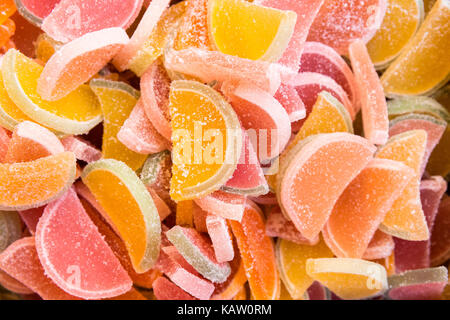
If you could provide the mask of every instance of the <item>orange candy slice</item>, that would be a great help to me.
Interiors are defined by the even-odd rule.
[[[292,148],[281,163],[279,173],[277,177],[277,197],[283,211],[292,221],[303,236],[310,240],[317,236],[327,221],[337,200],[344,190],[372,158],[375,148],[366,140],[360,137],[346,133],[332,133],[313,136]]]
[[[280,281],[276,265],[274,247],[271,239],[265,235],[265,228],[262,213],[258,207],[250,201],[248,201],[245,210],[244,215],[241,222],[230,221],[232,231],[236,239],[249,283],[253,299],[259,300],[271,300],[278,299],[280,292]]]
[[[446,0],[438,0],[429,13],[417,33],[414,37],[403,50],[399,57],[390,66],[383,75],[381,79],[386,96],[421,95],[425,95],[431,93],[447,82],[450,71],[450,62],[447,55],[447,50],[450,45],[450,3]]]
[[[381,230],[387,233],[406,240],[418,241],[425,240],[429,238],[428,228],[425,219],[420,200],[420,191],[419,187],[420,181],[420,171],[426,146],[427,136],[426,132],[422,130],[413,130],[392,137],[386,145],[380,148],[376,156],[377,158],[388,159],[402,162],[414,170],[415,175],[410,181],[400,196],[394,203],[392,207],[386,215],[384,220],[380,227]]]
[[[327,244],[333,251],[336,256],[346,258],[362,258],[380,224],[396,199],[400,196],[403,190],[415,174],[412,169],[400,162],[381,159],[373,159],[351,183],[346,189],[337,202],[329,219],[323,231],[324,237]]]

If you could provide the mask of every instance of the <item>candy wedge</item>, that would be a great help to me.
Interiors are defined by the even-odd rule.
[[[422,269],[409,271],[401,274],[390,276],[388,280],[390,289],[388,293],[389,298],[396,300],[434,300],[439,299],[448,281],[448,270],[444,267],[439,267],[437,268]]]
[[[234,194],[222,191],[217,191],[205,197],[196,199],[194,200],[197,205],[204,211],[214,214],[218,215],[224,218],[237,221],[241,221],[244,211],[246,200],[246,196]]]
[[[185,228],[178,226],[174,227],[165,233],[169,240],[178,250],[188,263],[194,267],[197,272],[198,272],[207,279],[215,283],[221,283],[225,281],[230,274],[231,270],[229,264],[225,262],[220,263],[216,260],[213,248],[209,242],[199,233],[195,229],[189,228]]]
[[[0,271],[0,285],[4,288],[12,292],[19,294],[33,294],[34,292],[30,289],[14,278],[10,276],[6,273],[2,271]]]
[[[378,228],[379,224],[384,220],[385,216],[392,206],[394,202],[402,193],[404,189],[409,182],[415,175],[413,170],[400,162],[381,159],[373,159],[350,184],[339,198],[327,223],[323,231],[324,238],[327,244],[336,256],[344,258],[362,258]]]
[[[112,27],[116,27],[126,29],[131,25],[136,18],[142,6],[143,0],[112,1],[102,0],[63,0],[58,3],[47,17],[42,22],[42,29],[55,40],[63,42],[67,42],[80,37],[88,33]]]
[[[217,190],[230,179],[237,165],[242,147],[242,134],[238,117],[232,108],[223,97],[211,88],[195,81],[174,81],[171,86],[170,99],[170,105],[173,151],[173,163],[171,185],[171,197],[175,200],[187,200],[208,195]],[[202,138],[202,132],[205,132],[205,138]],[[221,148],[217,149],[218,144]]]
[[[152,188],[158,195],[162,199],[169,204],[171,203],[171,199],[169,193],[170,189],[171,169],[172,163],[171,159],[171,155],[169,151],[163,151],[154,155],[150,155],[144,164],[140,174],[140,177],[143,183],[148,187]]]
[[[288,46],[295,28],[297,15],[292,11],[274,9],[241,0],[210,0],[208,3],[208,24],[211,41],[220,52],[231,55],[253,60],[264,60],[276,62],[282,55],[284,51]]]
[[[366,44],[372,61],[377,69],[384,69],[401,53],[403,49],[415,34],[423,20],[424,14],[423,1],[417,0],[402,0],[398,1],[389,1],[384,19],[379,29],[371,40]]]
[[[225,262],[232,261],[234,257],[233,241],[227,223],[227,221],[223,218],[215,215],[209,214],[206,218],[206,224],[208,232],[212,242],[215,254],[216,260],[220,263]]]
[[[358,40],[349,45],[349,54],[357,85],[358,95],[362,111],[362,116],[364,131],[364,135],[371,143],[378,145],[383,145],[387,142],[389,134],[388,133],[389,121],[386,101],[381,83],[373,65],[366,47],[362,41]]]
[[[383,293],[387,288],[387,276],[385,268],[379,264],[359,259],[339,258],[320,258],[318,259],[308,259],[306,263],[306,270],[308,275],[329,289],[339,297],[343,299],[360,299],[372,297]]]
[[[362,2],[349,0],[325,0],[319,11],[315,20],[311,27],[308,37],[308,41],[314,41],[323,43],[333,48],[340,54],[347,54],[350,43],[356,40],[361,40],[366,43],[372,38],[382,23],[387,7],[387,0],[371,0]]]
[[[16,50],[10,49],[4,57],[2,65],[3,82],[10,98],[20,109],[24,113],[32,119],[40,124],[58,131],[69,134],[82,134],[87,132],[102,121],[100,106],[95,95],[88,86],[83,85],[62,99],[51,102],[43,100],[37,92],[37,83],[39,78],[43,71],[43,67],[25,56]]]
[[[37,91],[40,96],[45,100],[53,101],[58,100],[66,96],[91,78],[105,66],[129,40],[125,31],[120,28],[109,28],[89,33],[68,43],[60,48],[50,59],[46,64],[38,80]]]
[[[125,293],[131,289],[132,283],[128,275],[87,214],[73,189],[69,189],[62,197],[48,205],[39,221],[36,232],[36,248],[41,262],[47,275],[61,288],[73,295],[86,299],[96,299],[113,297]],[[67,278],[67,273],[73,276]],[[85,245],[76,245],[82,243]]]
[[[228,300],[233,298],[239,293],[241,289],[246,283],[247,279],[243,262],[239,254],[236,254],[233,260],[230,261],[231,273],[227,280],[223,283],[219,284],[215,284],[216,288],[212,297],[211,296],[211,300]],[[234,247],[237,253],[237,246],[234,241]]]
[[[158,301],[159,300],[195,300],[195,298],[190,295],[165,277],[160,277],[154,282],[153,287],[154,293]]]
[[[185,201],[181,201],[177,203],[176,208],[176,225],[182,226],[185,227],[192,227],[194,226],[193,215],[194,207],[193,209],[194,204],[194,200],[187,200]]]
[[[409,97],[399,97],[388,101],[388,108],[389,116],[391,120],[401,115],[406,115],[410,113],[421,114],[432,116],[436,118],[448,121],[450,119],[450,115],[448,111],[439,103],[434,99],[429,97],[421,96],[413,96]]]
[[[232,231],[236,239],[249,283],[253,298],[257,300],[269,300],[278,299],[280,292],[280,281],[276,265],[274,247],[271,239],[265,235],[264,229],[265,229],[262,213],[258,207],[252,201],[247,200],[245,211],[241,222],[234,221],[230,221]]]
[[[38,207],[47,204],[60,196],[68,189],[75,179],[76,161],[72,152],[65,152],[59,154],[29,162],[9,164],[0,164],[0,210],[23,210]]]
[[[310,240],[317,236],[327,221],[338,198],[350,183],[371,160],[375,149],[366,139],[346,133],[333,133],[313,136],[290,150],[280,165],[280,169],[277,179],[277,197],[283,211],[292,221],[303,236]],[[335,160],[331,162],[327,160],[331,158]],[[327,192],[319,192],[324,189]]]
[[[425,95],[430,94],[441,86],[445,84],[448,79],[450,70],[450,63],[445,52],[449,45],[450,23],[450,3],[446,0],[439,0],[434,4],[433,8],[428,14],[425,20],[414,37],[403,50],[399,57],[390,66],[383,75],[381,79],[386,96]]]
[[[43,213],[45,206],[36,208],[32,209],[24,210],[18,212],[20,216],[20,217],[27,227],[29,232],[33,235],[35,234],[38,222]]]
[[[391,137],[387,144],[379,149],[376,158],[388,159],[402,162],[414,170],[415,175],[410,181],[399,198],[394,203],[392,207],[386,215],[384,220],[380,227],[381,230],[402,239],[415,241],[426,240],[430,237],[420,201],[419,183],[420,177],[420,170],[426,148],[427,135],[424,130],[413,130]]]
[[[22,16],[32,23],[37,26],[41,26],[42,20],[50,14],[53,9],[61,0],[40,1],[38,0],[14,0],[15,3],[18,10]]]
[[[126,147],[117,139],[117,135],[124,122],[129,116],[136,104],[139,98],[139,92],[135,90],[130,86],[125,83],[100,79],[94,79],[90,82],[90,86],[97,96],[99,100],[104,119],[104,127],[102,149],[103,157],[119,160],[124,162],[134,170],[140,169],[146,159],[146,155],[139,154],[130,150]]]
[[[443,263],[450,258],[450,234],[449,230],[450,222],[450,197],[445,197],[442,201],[439,208],[435,221],[431,237],[431,247],[430,258],[432,266],[437,266]]]
[[[44,33],[37,38],[35,46],[36,58],[37,60],[45,64],[55,53],[55,52],[59,50],[63,44],[54,40],[50,37]]]
[[[1,229],[0,238],[0,253],[4,251],[8,246],[20,238],[22,234],[22,228],[20,218],[17,212],[13,212],[1,211],[0,214],[0,231]]]
[[[123,163],[119,161],[111,159],[106,159],[89,164],[84,170],[82,174],[82,180],[90,190],[107,214],[111,223],[125,243],[135,270],[139,273],[143,273],[149,270],[155,264],[159,251],[161,229],[160,220],[158,213],[151,197],[143,184],[132,170]],[[127,206],[126,211],[122,210]]]
[[[282,84],[274,96],[287,112],[290,120],[292,122],[300,120],[306,117],[306,112],[304,104],[294,87],[289,86],[284,84]]]
[[[98,160],[102,157],[102,153],[91,144],[87,141],[81,138],[76,137],[72,136],[69,136],[62,139],[61,142],[65,150],[69,151],[74,153],[77,159],[84,161],[88,163],[93,162]]]
[[[374,235],[364,253],[362,258],[366,260],[388,259],[393,253],[395,244],[393,237],[379,230],[377,230]]]

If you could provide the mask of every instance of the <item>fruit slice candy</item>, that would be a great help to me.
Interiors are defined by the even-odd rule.
[[[208,30],[208,6],[209,0],[188,0],[186,6],[186,12],[180,22],[180,24],[176,33],[174,41],[174,47],[177,51],[191,47],[206,49],[210,49],[211,45]]]
[[[440,265],[450,258],[450,198],[446,196],[440,205],[435,221],[434,226],[431,237],[431,254],[430,252],[431,265],[434,266]]]
[[[29,117],[40,124],[58,131],[69,134],[82,134],[87,132],[101,122],[101,111],[97,99],[92,91],[87,85],[83,85],[62,99],[50,102],[42,99],[37,92],[37,86],[38,80],[43,71],[43,67],[25,56],[16,50],[10,49],[4,57],[2,67],[3,81],[9,96],[14,103]]]
[[[27,227],[29,232],[33,235],[35,234],[37,225],[39,221],[39,220],[43,213],[45,208],[45,206],[36,208],[20,211],[18,212],[20,216],[20,217]]]
[[[293,299],[302,299],[306,291],[314,281],[306,272],[306,261],[310,258],[322,258],[333,257],[333,254],[322,239],[315,246],[297,244],[283,239],[279,239],[276,245],[276,256],[281,278],[283,282]]]
[[[274,96],[275,99],[281,104],[288,114],[290,121],[292,122],[300,120],[306,117],[306,112],[304,104],[294,87],[289,86],[284,84],[282,84]]]
[[[222,189],[231,193],[233,193],[251,196],[257,196],[267,194],[269,190],[264,174],[255,151],[246,132],[243,130],[243,134],[244,142],[243,140],[241,155],[235,171],[231,179],[226,182]]]
[[[388,1],[387,10],[380,28],[375,35],[367,44],[367,48],[374,64],[377,69],[385,69],[400,53],[417,31],[424,17],[423,3],[419,0],[401,0],[399,1]]]
[[[43,300],[74,300],[79,299],[67,293],[60,288],[51,280],[47,277],[41,264],[36,250],[34,237],[27,237],[16,241],[5,250],[0,256],[0,269],[7,273],[7,274],[26,286],[39,295]]]
[[[55,52],[59,50],[63,44],[54,40],[50,37],[44,33],[43,32],[38,38],[35,45],[36,59],[44,64],[55,54]]]
[[[9,144],[11,139],[10,134],[7,130],[2,127],[0,127],[0,162],[4,162],[6,154],[7,154]]]
[[[132,151],[127,148],[117,139],[117,135],[124,122],[129,116],[139,98],[139,92],[135,90],[130,86],[125,83],[100,79],[94,79],[90,82],[90,86],[99,99],[104,119],[104,125],[102,149],[103,157],[119,160],[124,162],[134,170],[139,169],[144,163],[146,156]]]
[[[15,212],[0,211],[0,253],[4,251],[9,245],[17,240],[21,237],[22,233],[22,227],[19,215]]]
[[[410,130],[414,130],[421,129],[427,131],[427,142],[426,149],[420,170],[421,175],[424,171],[426,166],[429,158],[434,149],[439,142],[445,131],[447,126],[447,122],[430,116],[424,115],[412,114],[401,116],[396,118],[390,122],[390,127],[389,131],[390,137]]]
[[[370,161],[376,149],[366,139],[346,133],[333,133],[314,136],[306,142],[295,146],[287,155],[280,165],[280,171],[277,177],[277,197],[284,213],[290,218],[302,235],[311,240],[317,236],[327,221],[338,198],[350,183]],[[332,158],[333,162],[327,161]]]
[[[11,19],[7,19],[4,23],[0,25],[0,48],[4,48],[6,44],[8,47],[11,42],[12,44],[11,37],[14,35],[16,27],[14,21]],[[6,49],[1,49],[4,50]]]
[[[254,86],[241,83],[236,86],[226,82],[222,87],[222,90],[231,101],[233,107],[236,112],[243,127],[251,132],[255,133],[258,141],[251,140],[257,152],[258,159],[262,161],[274,158],[280,154],[287,144],[291,135],[291,129],[289,116],[279,102],[268,93]]]
[[[131,289],[132,283],[130,278],[98,231],[96,226],[92,222],[81,204],[74,190],[70,189],[59,199],[46,206],[43,216],[39,220],[36,232],[36,248],[41,262],[47,275],[61,288],[73,295],[86,299],[95,299],[113,297],[125,293]]]
[[[308,41],[315,41],[323,43],[333,48],[340,54],[346,54],[348,51],[348,46],[355,40],[362,40],[365,44],[372,38],[381,25],[387,8],[387,0],[370,0],[366,1],[340,0],[325,0],[319,11],[309,32]]]
[[[171,155],[169,151],[163,151],[154,155],[150,155],[144,164],[140,174],[140,178],[147,188],[150,188],[156,192],[160,198],[168,204],[171,205],[172,201],[169,194],[170,184],[171,174],[172,176],[171,169],[172,163],[171,159]]]
[[[320,241],[318,236],[311,241],[302,236],[300,232],[296,229],[295,225],[290,221],[286,219],[282,213],[280,207],[274,206],[270,212],[267,218],[266,225],[266,234],[270,237],[276,237],[293,242],[297,244],[304,245],[315,245]]]
[[[7,19],[14,14],[16,10],[16,6],[14,2],[14,0],[4,0],[0,5],[0,24],[3,24],[6,20]]]
[[[265,235],[265,227],[262,213],[258,207],[248,199],[247,201],[244,214],[241,222],[234,221],[230,221],[232,231],[236,239],[241,257],[244,264],[245,272],[247,276],[253,298],[257,300],[269,300],[278,299],[280,292],[280,281],[276,266],[274,247],[271,239]]]
[[[187,200],[185,201],[181,201],[177,203],[176,210],[176,225],[178,225],[188,227],[192,227],[194,226],[193,215],[193,211],[194,201],[192,200]]]
[[[152,154],[160,152],[169,148],[169,142],[157,132],[155,128],[146,115],[144,109],[144,104],[142,99],[140,99],[132,110],[128,119],[124,123],[117,135],[117,139],[128,148],[133,151],[140,154]]]
[[[282,56],[290,41],[293,34],[296,23],[297,16],[295,12],[284,10],[279,10],[251,3],[241,0],[210,0],[208,4],[208,24],[211,42],[221,52],[231,55],[253,60],[265,60],[275,62]]]
[[[317,281],[316,281],[308,288],[307,292],[308,300],[328,300],[330,299],[328,290],[322,285]]]
[[[207,233],[208,232],[206,224],[206,218],[208,214],[209,213],[201,209],[194,201],[193,206],[193,216],[194,226],[196,230],[203,233]]]
[[[18,10],[22,16],[35,25],[40,27],[42,23],[42,20],[50,14],[54,8],[61,0],[48,0],[44,1],[34,0],[14,0]]]
[[[67,42],[73,40],[91,32],[113,27],[118,27],[126,29],[131,25],[136,18],[142,6],[143,0],[112,1],[102,0],[61,0],[55,7],[47,17],[43,20],[42,29],[55,40],[63,42]]]
[[[382,159],[373,159],[350,184],[339,198],[327,223],[323,231],[325,241],[337,257],[348,258],[362,258],[380,224],[384,220],[385,216],[392,206],[394,202],[402,193],[404,189],[409,182],[415,175],[412,169],[400,162]]]
[[[105,159],[89,164],[84,170],[82,176],[83,181],[95,197],[108,216],[111,223],[125,243],[135,270],[139,273],[143,273],[149,270],[155,264],[159,251],[161,228],[160,219],[154,203],[144,185],[132,170],[123,163],[119,161],[111,159]],[[124,205],[127,209],[124,212]]]
[[[301,57],[300,72],[310,72],[319,73],[330,77],[344,89],[352,103],[356,103],[357,96],[356,95],[356,83],[352,71],[344,59],[332,48],[324,44],[317,42],[306,42],[304,46],[304,50]]]
[[[237,221],[241,221],[244,212],[246,197],[242,195],[233,194],[222,191],[217,191],[207,196],[202,198],[198,198],[194,200],[199,207],[203,210],[210,213],[215,214],[224,218]]]
[[[4,288],[14,293],[27,295],[28,294],[34,294],[34,292],[30,289],[14,278],[10,276],[6,273],[2,271],[0,271],[0,285]]]
[[[430,267],[430,240],[420,241],[409,241],[396,238],[395,241],[395,257],[396,271],[399,273],[410,270]],[[422,180],[420,187],[421,200],[422,206],[430,233],[432,233],[434,223],[441,199],[447,188],[447,184],[443,178],[439,176],[426,180]]]
[[[339,258],[319,258],[317,259],[308,259],[306,263],[306,270],[308,275],[329,289],[339,297],[343,299],[361,299],[376,296],[383,293],[387,288],[387,276],[385,268],[379,264],[359,259]]]
[[[388,139],[388,135],[389,121],[386,101],[383,90],[378,75],[375,70],[366,47],[362,41],[358,40],[349,45],[349,54],[357,85],[358,95],[362,110],[362,117],[364,129],[364,134],[367,139],[374,144],[379,145],[384,145]]]
[[[389,96],[416,95],[425,95],[431,93],[447,82],[450,69],[450,63],[446,53],[447,49],[450,45],[450,5],[448,0],[437,1],[414,37],[403,50],[399,57],[390,66],[386,71],[381,78],[385,93]]]
[[[408,271],[401,274],[390,276],[388,280],[390,289],[388,293],[388,297],[394,300],[439,300],[440,297],[448,281],[448,273],[447,268],[443,267],[437,268],[423,269]]]
[[[166,278],[164,277],[160,277],[153,283],[153,290],[155,295],[158,300],[195,300],[195,298],[190,295],[182,289]]]
[[[0,164],[0,210],[23,210],[38,207],[47,204],[60,196],[68,189],[75,179],[76,164],[76,160],[72,152],[65,152],[55,155],[29,162],[9,164]]]
[[[121,49],[112,62],[119,71],[123,71],[128,68],[131,61],[142,47],[152,33],[165,9],[168,7],[170,0],[152,0],[152,1],[141,19],[129,42]],[[111,12],[110,8],[107,12]],[[136,0],[132,1],[136,3]]]
[[[209,214],[206,218],[206,224],[208,232],[212,242],[215,254],[216,260],[220,263],[225,262],[232,261],[234,257],[233,240],[228,227],[227,222],[224,218],[215,215]]]
[[[194,81],[174,81],[171,86],[170,99],[170,110],[172,121],[173,163],[171,185],[171,197],[175,200],[187,200],[208,195],[217,190],[230,179],[237,165],[242,147],[242,133],[238,117],[230,105],[226,102],[224,98],[210,87]]]
[[[194,48],[180,50],[170,50],[165,53],[165,67],[169,70],[192,76],[197,78],[206,83],[217,81],[221,82],[229,80],[236,81],[243,81],[250,84],[253,84],[266,91],[273,94],[277,91],[281,83],[281,78],[279,66],[265,61],[254,61],[233,56],[226,55],[220,52],[203,50]]]
[[[411,168],[415,171],[415,175],[410,181],[399,198],[394,203],[392,207],[386,215],[384,220],[380,227],[382,231],[402,239],[416,241],[426,240],[430,237],[420,201],[420,192],[419,188],[420,178],[420,170],[423,158],[426,149],[427,133],[423,130],[413,130],[391,137],[387,144],[379,149],[376,156],[377,158],[388,159],[402,162]]]
[[[159,196],[152,188],[148,187],[147,188],[147,189],[151,196],[158,212],[160,219],[161,222],[171,214],[171,210],[169,207]]]
[[[104,67],[129,40],[125,31],[120,28],[110,28],[89,33],[68,43],[60,48],[50,59],[46,64],[42,72],[38,81],[37,90],[38,94],[45,100],[53,101],[58,100],[64,97],[94,76],[99,71]]]
[[[220,263],[216,260],[212,246],[202,235],[192,228],[184,228],[179,226],[175,226],[170,230],[166,232],[166,235],[169,240],[178,250],[188,263],[194,267],[196,271],[209,280],[216,283],[221,283],[225,281],[230,274],[231,270],[228,263]]]
[[[98,160],[102,157],[102,153],[87,141],[81,138],[72,136],[69,136],[62,139],[61,142],[67,152],[68,151],[73,152],[78,160],[84,161],[88,163],[93,162]]]
[[[369,260],[386,259],[393,254],[395,244],[393,237],[379,230],[377,230],[371,240],[368,246],[363,255],[362,259]]]
[[[241,289],[246,283],[247,279],[243,262],[239,254],[236,254],[234,258],[230,263],[231,270],[231,274],[225,282],[221,284],[215,284],[216,288],[212,297],[211,296],[211,300],[229,300],[235,297],[239,293]],[[234,246],[236,253],[238,249],[236,244],[234,241]]]
[[[392,100],[388,101],[388,108],[390,120],[400,115],[405,115],[409,113],[413,113],[429,115],[439,119],[448,120],[450,116],[449,112],[439,103],[434,99],[429,97],[421,96],[412,96],[408,97],[407,96],[403,97],[399,97]]]
[[[171,138],[171,133],[170,118],[169,105],[170,79],[162,64],[157,61],[150,66],[148,70],[142,76],[140,85],[141,85],[142,98],[145,112],[148,118],[159,133],[169,141]]]
[[[64,152],[64,147],[58,138],[51,132],[47,129],[33,122],[25,121],[16,126],[13,132],[4,163],[26,162],[36,160],[40,158]]]

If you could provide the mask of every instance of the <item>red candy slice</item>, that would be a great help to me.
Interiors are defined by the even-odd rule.
[[[15,0],[17,8],[21,15],[27,19],[32,23],[38,26],[42,25],[42,20],[50,14],[54,8],[61,0]]]
[[[101,159],[102,155],[101,151],[96,148],[87,141],[81,138],[72,136],[69,136],[62,139],[61,142],[63,144],[65,151],[69,151],[74,153],[76,158],[80,160],[84,161],[88,163],[96,161]]]
[[[233,240],[227,224],[227,221],[223,218],[212,214],[208,214],[206,218],[206,224],[207,230],[212,242],[215,254],[216,259],[218,263],[232,261],[234,257]]]
[[[306,117],[306,111],[305,106],[299,95],[294,87],[282,84],[274,96],[278,101],[284,108],[288,114],[290,121],[293,122],[300,120]]]
[[[197,300],[175,284],[166,278],[164,277],[160,277],[156,279],[153,285],[153,291],[155,295],[158,300]]]
[[[246,198],[245,196],[233,194],[221,191],[217,191],[205,197],[194,200],[197,205],[203,210],[210,213],[215,214],[224,218],[232,220],[241,221],[244,210]]]
[[[431,250],[430,257],[432,266],[440,265],[450,258],[450,197],[445,197],[445,198],[440,205],[435,221],[431,237]]]
[[[33,294],[34,292],[23,284],[7,274],[6,272],[0,271],[0,285],[6,289],[15,293],[22,294]]]
[[[38,207],[40,208],[36,208],[18,212],[22,220],[26,225],[31,234],[34,235],[36,231],[37,225],[39,221],[39,220],[43,214],[45,207]]]

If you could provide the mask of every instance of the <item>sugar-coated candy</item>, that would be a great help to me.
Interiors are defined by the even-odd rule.
[[[223,262],[232,261],[234,257],[233,240],[231,236],[230,231],[228,227],[227,222],[224,218],[215,215],[209,214],[206,218],[206,224],[209,236],[210,236],[214,250],[216,259],[219,263]]]
[[[222,191],[217,191],[205,197],[196,199],[194,200],[199,207],[203,210],[210,213],[218,215],[230,220],[241,221],[245,208],[246,197],[242,195],[237,195]]]
[[[450,234],[449,230],[450,220],[450,212],[449,207],[450,201],[448,196],[445,196],[439,208],[438,212],[436,216],[434,225],[431,237],[431,250],[430,255],[431,265],[437,266],[445,262],[450,256]]]
[[[166,278],[164,277],[160,277],[156,279],[153,285],[154,294],[158,300],[196,300],[193,297],[176,285]]]

